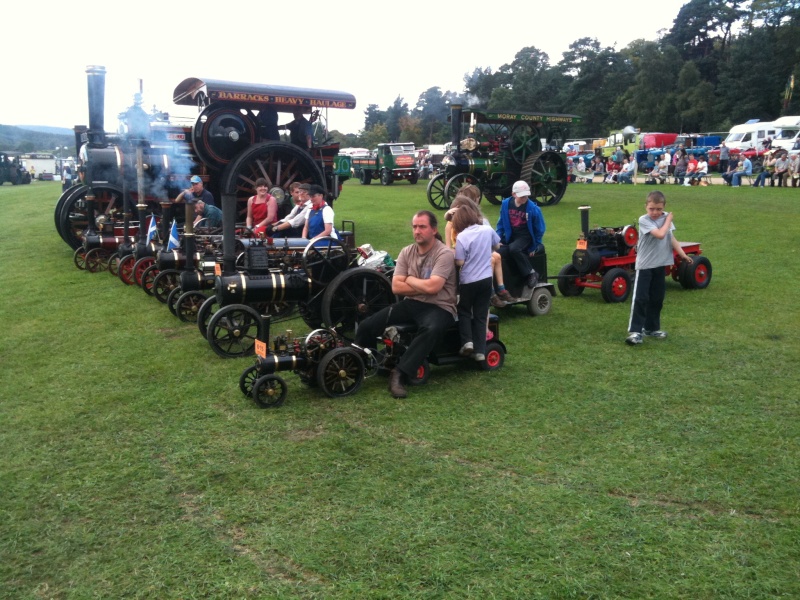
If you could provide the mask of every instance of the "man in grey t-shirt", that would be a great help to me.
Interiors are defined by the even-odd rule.
[[[358,324],[355,345],[364,348],[375,347],[378,338],[389,325],[412,324],[417,325],[417,332],[413,340],[390,375],[389,390],[394,398],[404,398],[407,394],[405,384],[407,380],[414,377],[423,362],[447,329],[454,324],[456,312],[456,273],[453,252],[443,243],[438,235],[438,224],[435,214],[423,209],[414,215],[412,224],[415,243],[404,248],[399,254],[392,279],[393,294],[405,297],[401,301],[383,309]]]

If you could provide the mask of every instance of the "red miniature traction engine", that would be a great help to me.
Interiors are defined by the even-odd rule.
[[[603,299],[608,303],[624,302],[630,295],[635,268],[638,231],[634,225],[589,229],[589,206],[580,206],[582,232],[572,257],[572,262],[561,269],[558,276],[558,289],[563,296],[576,296],[582,294],[585,288],[600,289]],[[685,253],[694,259],[691,264],[681,260],[675,252],[675,263],[665,268],[665,276],[670,275],[686,289],[703,289],[709,285],[712,274],[711,262],[702,253],[699,242],[680,242]]]

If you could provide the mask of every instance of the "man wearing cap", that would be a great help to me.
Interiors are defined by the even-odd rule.
[[[503,200],[496,230],[502,241],[498,251],[504,259],[510,259],[515,265],[520,275],[526,278],[526,286],[532,289],[538,283],[538,275],[530,265],[528,258],[538,252],[543,251],[542,239],[545,232],[545,223],[539,207],[529,199],[530,193],[530,186],[524,181],[520,180],[513,184],[512,191],[512,196]]]
[[[267,233],[270,237],[277,238],[300,238],[310,209],[312,204],[308,196],[310,185],[297,182],[293,182],[289,189],[294,205],[291,211],[282,219],[273,224],[267,226]]]
[[[356,331],[355,346],[362,348],[373,348],[387,326],[405,324],[415,324],[418,332],[390,374],[389,390],[394,398],[403,398],[407,396],[406,381],[415,376],[423,362],[447,329],[454,324],[456,313],[456,273],[453,252],[442,242],[438,232],[438,223],[435,215],[428,210],[420,210],[413,216],[412,223],[414,243],[402,249],[398,257],[392,280],[392,292],[404,299],[383,309],[361,322]]]
[[[173,202],[180,202],[193,203],[197,200],[201,200],[206,204],[213,206],[215,206],[213,195],[208,190],[204,189],[202,180],[199,176],[195,175],[190,178],[191,187],[179,193]]]

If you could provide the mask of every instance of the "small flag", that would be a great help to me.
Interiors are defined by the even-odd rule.
[[[179,242],[177,225],[174,218],[169,236],[167,251],[179,248],[180,244]]]
[[[157,227],[155,215],[151,213],[151,215],[147,233],[147,243],[151,242],[157,235]]]

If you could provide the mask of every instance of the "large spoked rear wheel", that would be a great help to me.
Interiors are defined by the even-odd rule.
[[[369,267],[357,267],[341,273],[326,287],[322,300],[322,319],[327,326],[333,328],[343,337],[350,340],[354,339],[356,327],[359,321],[392,304],[394,300],[391,283],[385,275]]]
[[[294,182],[316,184],[326,188],[323,172],[310,154],[294,145],[282,142],[266,142],[252,145],[234,158],[223,172],[221,189],[223,194],[234,194],[237,198],[237,205],[240,209],[246,209],[246,201],[255,191],[255,181],[259,178],[265,178],[270,188],[277,187],[287,190],[290,184]]]
[[[520,178],[529,183],[531,190],[531,199],[541,206],[549,206],[557,204],[563,196],[567,187],[567,173],[566,162],[560,154],[550,151],[533,153],[525,159],[521,171]]]

